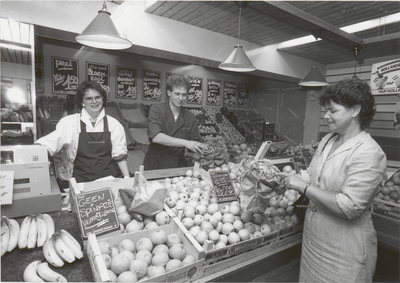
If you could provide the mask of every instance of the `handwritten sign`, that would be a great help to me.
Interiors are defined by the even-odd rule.
[[[235,194],[234,186],[229,174],[229,171],[225,170],[210,170],[209,172],[217,197],[219,203],[222,202],[237,200],[237,198]]]
[[[151,101],[161,101],[161,72],[145,70],[143,70],[143,95],[142,99],[144,100]]]
[[[90,233],[98,235],[120,229],[120,225],[118,219],[113,196],[110,188],[104,188],[98,190],[82,193],[75,196],[75,200],[77,209],[77,214],[80,225],[82,236],[86,239]]]
[[[191,85],[191,87],[189,90],[187,98],[187,103],[190,104],[202,104],[203,97],[202,84],[203,79],[198,77],[188,76],[188,79]]]
[[[14,173],[14,171],[0,171],[0,178],[1,182],[0,183],[0,187],[1,205],[12,204],[13,194]]]
[[[220,93],[221,85],[221,81],[217,80],[209,79],[207,81],[207,99],[206,103],[207,105],[216,106],[220,106],[221,104],[221,97]]]
[[[89,62],[87,62],[86,75],[88,81],[94,81],[101,85],[101,87],[105,90],[106,90],[108,98],[110,95],[110,88],[109,79],[110,75],[109,70],[109,65],[105,64],[101,64]]]
[[[236,105],[236,85],[235,83],[225,82],[224,87],[223,98],[224,106],[233,107],[237,106]]]
[[[43,93],[44,91],[44,73],[43,56],[42,54],[36,53],[35,56],[35,78],[36,92],[39,93]]]
[[[250,99],[247,86],[243,84],[238,84],[238,93],[239,91],[238,100],[238,107],[249,107],[250,103]]]
[[[78,79],[78,69],[79,71],[78,64],[78,60],[67,59],[63,58],[56,57],[52,57],[52,77],[53,75],[52,83],[53,93],[68,94],[74,94],[79,84]]]
[[[136,75],[136,69],[132,68],[120,67],[117,66],[116,71],[116,78],[117,82],[116,84],[117,88],[116,97],[119,98],[127,98],[136,99],[137,97]]]

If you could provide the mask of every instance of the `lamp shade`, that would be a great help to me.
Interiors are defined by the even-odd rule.
[[[299,84],[299,85],[303,86],[316,87],[320,87],[324,86],[329,85],[324,77],[319,71],[317,66],[313,66],[311,70],[303,79]]]
[[[256,68],[252,63],[244,51],[242,46],[238,44],[234,47],[234,48],[233,52],[219,65],[219,68],[227,71],[242,72],[248,72],[256,70]]]
[[[103,49],[107,49],[116,50],[130,48],[132,44],[125,36],[115,25],[112,20],[108,11],[104,10],[100,10],[98,14],[82,33],[78,35],[75,39],[80,43],[84,45],[96,48]]]

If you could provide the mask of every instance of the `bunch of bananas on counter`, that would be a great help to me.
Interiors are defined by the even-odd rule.
[[[32,249],[36,247],[42,247],[46,241],[48,239],[52,236],[55,230],[54,222],[51,216],[47,214],[40,214],[36,215],[27,215],[21,224],[21,226],[18,238],[18,247],[21,249],[25,248]]]
[[[10,252],[17,246],[18,242],[18,238],[20,231],[20,227],[18,222],[14,219],[10,219],[5,216],[2,216],[1,223],[1,256],[3,256],[6,252]]]
[[[67,279],[62,275],[56,272],[51,269],[50,268],[47,262],[35,261],[33,261],[25,268],[23,276],[25,282],[45,282],[43,281],[52,282],[67,282]]]
[[[79,243],[70,233],[65,230],[61,229],[60,231],[56,231],[45,243],[43,246],[43,252],[44,256],[48,263],[55,267],[62,267],[65,262],[71,263],[75,261],[75,259],[81,259],[83,256],[83,252]]]

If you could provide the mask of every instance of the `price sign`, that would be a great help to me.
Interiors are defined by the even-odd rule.
[[[190,80],[191,87],[188,92],[187,101],[188,104],[202,104],[203,97],[202,84],[202,78],[192,76],[188,76],[189,82]]]
[[[78,60],[67,59],[63,58],[56,57],[52,57],[52,77],[53,75],[52,81],[53,93],[68,94],[74,94],[78,86]]]
[[[122,67],[117,66],[117,70],[116,74],[117,84],[116,82],[117,88],[116,97],[119,98],[127,98],[136,99],[137,97],[136,75],[136,69],[132,68]]]
[[[0,171],[0,192],[1,198],[0,196],[1,201],[1,205],[10,204],[12,204],[13,196],[14,173],[14,172],[15,171]],[[2,158],[3,160],[3,155]]]
[[[233,183],[229,175],[229,171],[225,170],[210,170],[209,172],[217,197],[219,203],[237,200],[237,198],[235,192]]]
[[[107,93],[107,97],[111,96],[110,95],[110,85],[109,80],[110,74],[109,69],[109,65],[105,64],[94,63],[90,62],[86,62],[86,76],[88,81],[94,81],[98,83]]]
[[[161,72],[147,70],[143,70],[143,94],[142,99],[146,101],[161,101]]]
[[[223,102],[224,106],[233,107],[237,106],[236,105],[236,83],[225,82],[224,86],[223,97]]]
[[[207,81],[207,96],[206,103],[207,105],[216,106],[220,106],[221,102],[220,87],[221,89],[221,81],[217,80],[209,79]]]
[[[75,196],[75,200],[77,209],[77,214],[80,225],[82,236],[86,239],[90,234],[94,234],[98,235],[120,229],[120,225],[118,219],[113,196],[110,187],[83,193]]]

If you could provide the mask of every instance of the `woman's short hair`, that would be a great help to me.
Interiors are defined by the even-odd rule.
[[[85,94],[89,89],[96,90],[102,96],[103,100],[103,107],[105,107],[107,102],[107,93],[104,88],[101,87],[101,85],[94,81],[85,81],[80,84],[79,85],[76,91],[76,106],[80,109],[82,109],[83,98]]]
[[[325,106],[331,100],[336,103],[344,106],[349,108],[360,104],[361,108],[359,115],[359,118],[361,126],[364,129],[369,126],[373,119],[376,110],[374,97],[371,92],[369,84],[357,78],[348,78],[342,80],[335,84],[329,85],[322,88],[321,94],[319,100],[321,106]]]
[[[185,87],[189,92],[190,87],[191,87],[190,83],[188,79],[181,75],[170,75],[167,80],[166,89],[170,91],[172,91],[174,87]]]

